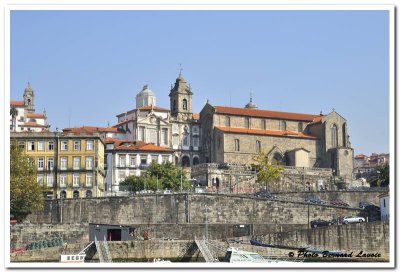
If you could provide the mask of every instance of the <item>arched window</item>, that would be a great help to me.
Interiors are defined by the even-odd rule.
[[[346,124],[345,122],[342,126],[342,135],[343,147],[347,147],[347,137],[346,128]]]
[[[235,139],[234,144],[234,150],[236,151],[240,151],[240,143],[239,139]]]
[[[261,141],[257,140],[256,143],[256,151],[258,154],[261,150]]]
[[[86,193],[86,198],[91,198],[92,196],[92,191],[91,190],[87,190]]]
[[[185,133],[183,135],[182,141],[182,145],[185,146],[189,146],[190,142],[189,144],[189,134]]]
[[[303,124],[304,123],[300,122],[298,124],[298,132],[303,132]]]
[[[195,165],[199,164],[199,158],[198,157],[194,157],[193,160],[193,165]]]
[[[231,117],[227,116],[225,118],[225,127],[230,127],[230,118]]]
[[[79,198],[79,191],[75,190],[73,193],[73,198]]]
[[[64,199],[66,198],[66,191],[61,191],[60,193],[60,197]]]
[[[182,166],[185,167],[190,167],[190,160],[188,156],[183,156],[182,159]]]
[[[246,128],[250,128],[250,121],[248,117],[245,117],[244,120],[244,127]]]
[[[286,127],[287,129],[286,125],[286,121],[281,121],[281,129],[282,131],[286,131]]]
[[[185,99],[183,99],[183,110],[187,110],[188,105],[187,104],[187,100]]]
[[[176,111],[176,100],[174,100],[173,103],[173,111]]]
[[[29,99],[27,99],[27,104],[30,105],[31,105],[31,100]]]
[[[338,129],[336,124],[334,124],[331,129],[332,146],[333,147],[338,147]]]

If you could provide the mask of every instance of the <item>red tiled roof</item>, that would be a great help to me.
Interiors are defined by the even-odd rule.
[[[305,114],[297,113],[283,112],[264,110],[253,109],[243,108],[230,107],[220,106],[214,106],[216,113],[225,114],[258,117],[271,118],[275,118],[291,120],[312,121],[316,118],[320,117],[320,115]]]
[[[10,101],[10,105],[20,106],[24,106],[24,101]]]
[[[23,127],[50,127],[47,125],[43,125],[33,122],[27,122],[18,126]]]
[[[354,157],[356,158],[363,158],[367,157],[363,154],[359,154]]]
[[[45,118],[45,115],[41,113],[40,114],[38,113],[27,113],[26,117],[29,118]]]
[[[114,149],[117,150],[121,150],[142,151],[166,151],[164,152],[172,151],[170,148],[158,146],[151,143],[147,143],[140,141],[132,141],[124,140],[113,138],[106,138],[105,141],[107,143],[113,143],[115,144]]]
[[[308,139],[317,139],[317,137],[311,135],[307,135],[303,133],[299,132],[291,131],[277,131],[271,130],[251,129],[241,128],[223,127],[219,127],[215,127],[223,132],[239,133],[250,134],[262,135],[277,136],[292,137]]]
[[[193,113],[193,119],[197,119],[197,121],[200,117],[200,114],[198,113]]]
[[[80,133],[93,133],[98,131],[99,132],[117,132],[118,130],[117,128],[109,127],[104,127],[86,126],[81,126],[83,127],[65,128],[64,127],[63,132]]]

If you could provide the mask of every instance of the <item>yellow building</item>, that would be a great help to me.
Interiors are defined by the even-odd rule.
[[[37,182],[47,186],[47,197],[58,198],[72,198],[99,197],[104,196],[104,183],[105,179],[104,162],[104,135],[100,132],[87,132],[83,133],[67,132],[19,132],[17,133],[11,133],[11,141],[16,140],[18,145],[26,154],[34,159],[37,169]]]

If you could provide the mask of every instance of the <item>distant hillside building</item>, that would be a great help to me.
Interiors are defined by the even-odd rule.
[[[23,97],[24,101],[20,101],[10,100],[10,130],[13,132],[20,132],[27,131],[36,132],[47,131],[50,126],[47,122],[46,112],[40,113],[35,113],[35,108],[34,101],[35,97],[34,92],[29,82],[26,88],[25,88]]]

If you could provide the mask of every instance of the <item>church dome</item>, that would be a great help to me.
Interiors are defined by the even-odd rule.
[[[151,90],[148,88],[148,85],[144,85],[142,91],[140,91],[137,95],[137,97],[142,96],[155,96],[155,93]]]
[[[258,108],[256,104],[252,102],[252,95],[250,95],[250,102],[244,106],[246,107],[244,108],[256,109]]]

